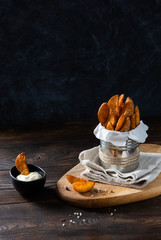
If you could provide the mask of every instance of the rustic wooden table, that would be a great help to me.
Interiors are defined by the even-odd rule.
[[[86,209],[80,208],[70,205],[58,198],[55,191],[56,183],[64,174],[78,163],[78,155],[80,151],[98,145],[99,141],[94,136],[92,132],[98,122],[69,122],[71,123],[52,124],[37,126],[11,128],[1,130],[0,135],[0,229],[0,240],[6,240],[11,239],[15,240],[62,239],[126,239],[156,239],[161,239],[161,196],[156,197],[145,201],[112,207],[101,208],[97,209]],[[14,166],[16,157],[21,152],[26,152],[28,163],[33,163],[42,167],[47,173],[47,179],[44,190],[40,193],[26,198],[20,195],[13,187],[10,181],[9,174],[9,169]],[[160,117],[153,119],[143,119],[145,123],[149,125],[149,127],[147,143],[161,144],[161,132]]]

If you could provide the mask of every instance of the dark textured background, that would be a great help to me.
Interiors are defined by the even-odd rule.
[[[0,60],[1,64],[0,71],[0,126],[62,121],[91,120],[96,120],[98,108],[102,102],[106,101],[113,95],[117,93],[132,97],[135,103],[139,105],[142,117],[147,116],[161,116],[161,96],[160,92],[161,88],[161,1],[140,1],[116,0],[106,1],[89,0],[73,1],[58,0],[21,1],[1,0],[0,5]]]

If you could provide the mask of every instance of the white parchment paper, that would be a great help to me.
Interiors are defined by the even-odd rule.
[[[128,131],[130,132],[126,132],[112,131],[108,130],[99,123],[94,130],[94,132],[93,132],[96,137],[97,138],[104,141],[109,142],[115,145],[116,146],[124,146],[126,143],[126,141],[128,138],[143,144],[148,136],[148,135],[146,131],[148,130],[148,126],[143,123],[143,121],[140,121],[140,123],[135,129]]]

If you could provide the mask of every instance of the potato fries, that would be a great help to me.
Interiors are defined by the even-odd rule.
[[[121,110],[123,108],[124,104],[123,102],[124,98],[124,94],[121,94],[119,97],[119,104],[118,102],[119,106],[119,110]]]
[[[107,103],[103,103],[100,107],[98,111],[98,116],[99,122],[103,125],[107,120],[109,111]]]
[[[140,114],[139,107],[134,105],[134,104],[133,100],[129,97],[127,97],[125,103],[124,100],[124,94],[118,95],[118,94],[111,97],[108,102],[103,103],[100,107],[98,111],[98,119],[101,124],[108,130],[124,132],[134,129],[140,124]]]
[[[121,114],[124,114],[126,118],[127,117],[132,117],[132,116],[134,112],[134,104],[131,98],[128,97],[126,100],[125,104],[121,112]]]
[[[123,126],[120,131],[121,132],[128,132],[130,129],[130,124],[131,126],[130,122],[131,124],[130,119],[131,118],[127,117]]]
[[[115,130],[115,131],[119,131],[122,127],[125,121],[125,119],[126,119],[124,114],[122,114],[118,120]]]
[[[110,121],[113,126],[114,128],[117,122],[117,111],[116,113],[115,109],[110,109],[109,114],[107,121],[108,121],[109,123]]]
[[[136,122],[135,113],[134,113],[131,118],[131,129],[135,129],[136,125]],[[140,121],[139,120],[139,122],[140,122]]]
[[[111,111],[115,111],[118,117],[119,115],[119,95],[114,95],[113,98],[112,96],[108,102],[108,106]]]
[[[29,173],[29,171],[26,160],[26,156],[25,153],[22,153],[18,155],[16,159],[16,163],[15,164],[18,171],[23,175],[28,175]]]
[[[135,106],[135,116],[136,126],[138,126],[140,122],[140,118],[139,107],[137,106]]]
[[[114,128],[111,122],[109,121],[106,126],[106,129],[109,130],[114,130]]]
[[[81,178],[80,178],[70,175],[67,174],[66,176],[68,181],[73,185],[73,189],[78,192],[81,193],[87,192],[91,190],[95,184],[95,182],[93,181],[87,181]]]
[[[73,183],[73,186],[74,190],[80,193],[82,193],[87,192],[91,190],[95,184],[95,182],[93,181],[89,181],[85,182],[77,182]]]
[[[72,184],[75,182],[87,182],[87,181],[81,178],[80,178],[70,175],[67,174],[66,176],[68,181]]]

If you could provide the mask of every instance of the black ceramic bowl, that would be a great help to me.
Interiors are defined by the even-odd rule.
[[[45,185],[46,177],[46,173],[43,169],[38,166],[32,164],[28,164],[29,171],[32,172],[36,171],[43,177],[41,178],[33,181],[27,182],[21,181],[16,178],[20,173],[19,172],[16,167],[15,165],[9,172],[11,179],[13,185],[18,192],[23,195],[27,195],[32,193],[33,194],[43,189],[44,185]]]

